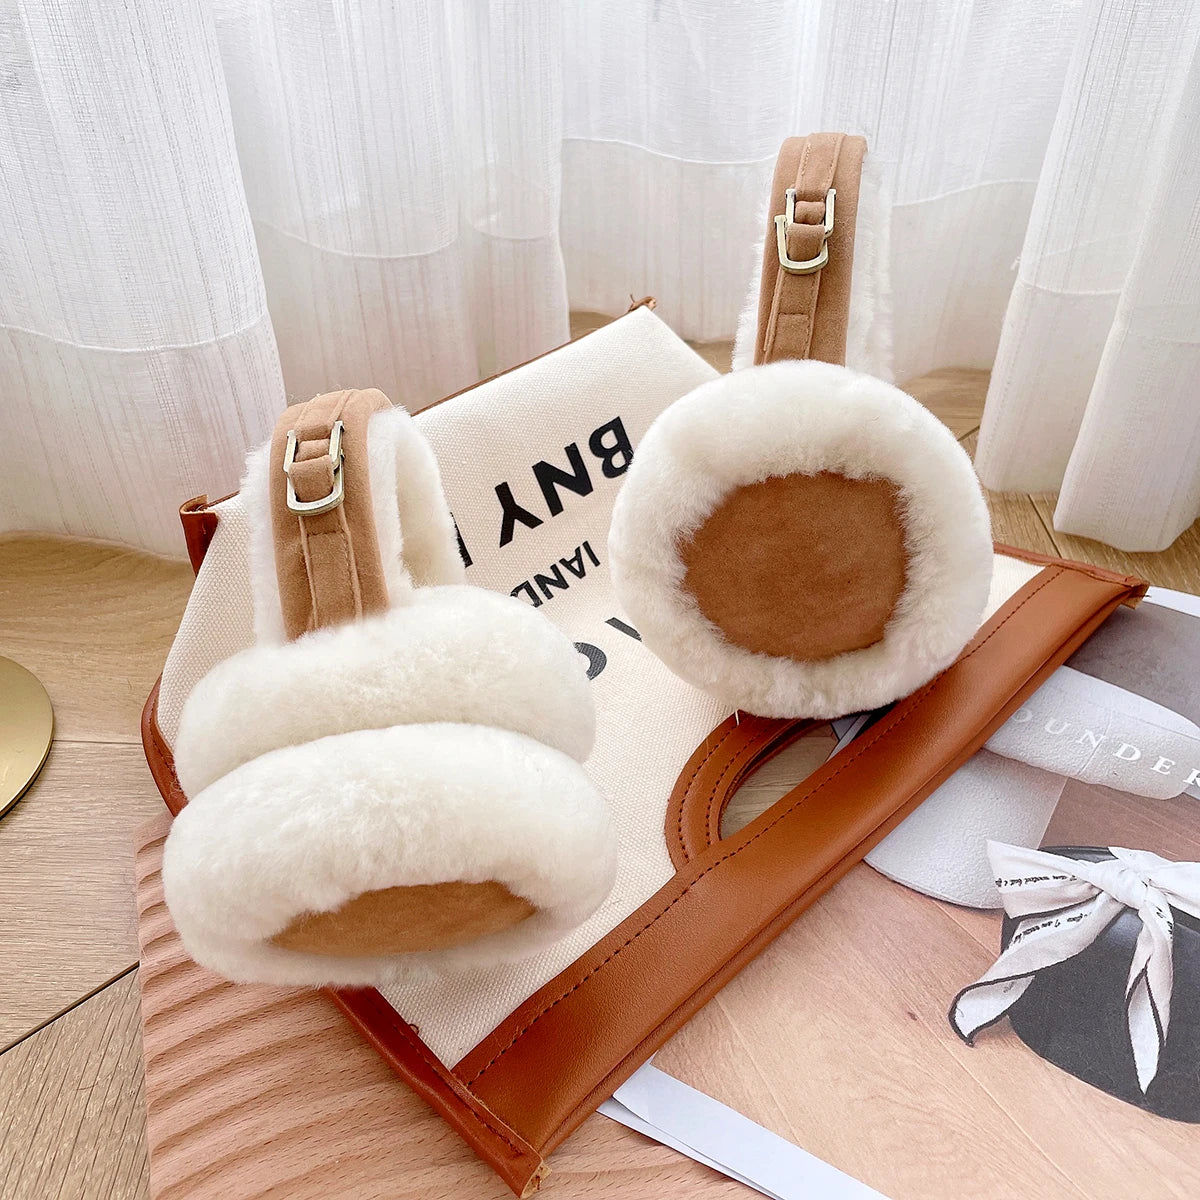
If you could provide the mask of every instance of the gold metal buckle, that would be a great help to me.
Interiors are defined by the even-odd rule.
[[[291,470],[294,463],[298,440],[295,428],[288,431],[283,466],[283,470],[287,478],[287,508],[296,514],[310,516],[327,512],[342,504],[344,498],[343,453],[341,444],[343,431],[343,422],[339,420],[333,424],[329,440],[328,456],[332,463],[333,485],[328,495],[312,501],[301,501],[297,497],[291,475]]]
[[[800,261],[791,260],[787,251],[787,234],[795,222],[796,193],[794,188],[788,188],[785,193],[785,212],[775,216],[779,264],[782,269],[793,274],[807,274],[822,269],[829,260],[828,239],[834,227],[834,218],[836,189],[831,188],[826,192],[822,241],[819,253],[811,259]]]

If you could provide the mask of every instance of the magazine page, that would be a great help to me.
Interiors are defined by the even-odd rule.
[[[1200,598],[1154,588],[1142,606],[1120,610],[1018,710],[981,750],[875,850],[712,1000],[603,1110],[773,1197],[883,1194],[895,1200],[974,1197],[1180,1197],[1200,1195],[1200,869],[1200,800]],[[773,762],[732,800],[721,829],[728,836],[830,754],[842,752],[880,713],[827,726]]]

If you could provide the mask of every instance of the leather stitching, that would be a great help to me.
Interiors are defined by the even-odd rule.
[[[541,1158],[532,1147],[522,1148],[501,1129],[496,1128],[482,1116],[474,1106],[458,1092],[455,1083],[461,1083],[432,1053],[420,1038],[414,1034],[413,1028],[388,1005],[385,1012],[376,1006],[376,1015],[381,1016],[392,1031],[399,1035],[418,1057],[446,1087],[450,1098],[475,1121],[494,1135],[510,1148],[518,1159]],[[361,1016],[356,1009],[351,1009],[357,1019]],[[335,989],[334,998],[338,999]]]
[[[1000,556],[1014,559],[1036,565],[1057,566],[1063,562],[1069,569],[1101,582],[1121,584],[1132,588],[1142,588],[1147,586],[1147,581],[1135,575],[1125,575],[1093,564],[1072,560],[1066,560],[1001,543],[994,543],[994,552]]]
[[[770,740],[776,731],[765,728],[755,735],[732,757],[720,774],[709,793],[705,809],[704,828],[706,836],[711,836],[712,814],[717,795],[726,777],[734,768],[743,766],[746,758],[753,758],[762,742]],[[705,755],[705,766],[710,759],[715,750]],[[735,782],[741,781],[739,776]]]
[[[451,1086],[450,1095],[459,1106],[477,1122],[498,1138],[513,1151],[514,1155],[520,1159],[528,1158],[532,1150],[523,1150],[500,1129],[496,1128],[490,1123]],[[443,1065],[435,1059],[421,1040],[413,1036],[410,1025],[401,1020],[395,1024],[395,1029],[405,1041],[434,1072],[440,1079],[447,1073]]]
[[[747,743],[748,754],[743,754],[738,773],[724,792],[711,800],[706,818],[705,841],[698,852],[702,852],[722,840],[720,833],[720,821],[729,802],[748,778],[773,757],[801,740],[817,726],[825,722],[816,719],[799,718],[786,720],[782,725],[773,719],[773,724],[765,728],[759,741]],[[805,782],[807,777],[796,780],[792,790]]]
[[[510,1050],[539,1021],[645,933],[673,908],[707,875],[762,837],[793,812],[799,805],[835,779],[885,735],[895,729],[915,713],[927,700],[945,676],[944,671],[911,698],[913,702],[902,716],[889,722],[887,717],[876,726],[874,736],[868,734],[857,751],[847,754],[842,765],[818,784],[802,794],[744,843],[715,861],[686,885],[677,896],[637,931],[561,995],[534,1015],[491,1060],[478,1070],[465,1084],[468,1088],[475,1083]],[[1065,567],[1047,569],[1047,577],[1018,604],[988,634],[957,661],[964,662],[978,652],[1041,591],[1064,573]]]
[[[686,844],[684,839],[683,824],[686,807],[685,800],[698,775],[711,757],[734,732],[737,726],[732,726],[717,741],[706,754],[697,758],[696,764],[680,794],[681,798],[679,806],[676,836],[676,845],[686,854],[691,849]]]

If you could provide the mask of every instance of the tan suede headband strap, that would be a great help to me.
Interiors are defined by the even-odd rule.
[[[865,139],[838,133],[821,133],[802,138],[788,138],[782,145],[776,165],[760,287],[755,364],[789,358],[812,358],[844,364],[849,312],[854,239]]]
[[[283,622],[288,638],[295,638],[311,630],[350,621],[388,607],[388,597],[373,512],[367,452],[367,430],[371,416],[392,406],[383,392],[372,390],[331,392],[285,410],[275,427],[271,447],[270,483],[275,559]]]

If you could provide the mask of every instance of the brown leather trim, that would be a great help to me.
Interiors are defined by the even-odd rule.
[[[539,1153],[466,1089],[461,1080],[438,1060],[420,1039],[414,1027],[405,1022],[375,989],[345,989],[328,993],[359,1031],[406,1083],[457,1131],[519,1197],[527,1197],[537,1190],[550,1170]]]
[[[1138,576],[1124,574],[1085,562],[1063,559],[1053,556],[1000,543],[994,543],[994,552],[999,555],[1043,566],[1065,566],[1098,580],[1125,586],[1131,590],[1122,603],[1133,608],[1144,598],[1149,584]]]
[[[201,564],[217,528],[218,518],[215,512],[210,511],[211,507],[206,493],[186,501],[180,506],[179,513],[189,559],[194,573],[198,573]]]
[[[153,779],[172,815],[176,815],[186,805],[187,800],[177,779],[173,764],[173,756],[162,735],[156,719],[157,704],[161,683],[161,676],[156,681],[145,703],[141,717],[141,734],[145,756]]]
[[[772,719],[741,714],[737,719],[732,717],[699,746],[679,775],[668,804],[664,833],[673,865],[680,870],[719,837],[719,826],[725,803],[747,777],[810,730],[824,722],[807,719]],[[714,777],[710,772],[704,776],[713,785],[705,795],[700,794],[697,781],[715,751],[722,755],[722,770]],[[742,726],[747,726],[749,736],[739,737],[738,749],[730,753],[729,741],[734,731]]]
[[[1127,597],[1131,586],[1101,580],[1065,565],[1045,569],[990,620],[960,659],[925,688],[895,706],[861,741],[825,766],[734,837],[709,847],[627,920],[521,1006],[456,1066],[455,1072],[478,1098],[544,1153],[553,1148],[754,955],[857,862],[988,738],[997,726]],[[716,795],[734,779],[728,764],[762,733],[732,718],[710,738],[711,747],[690,788],[701,796]]]

